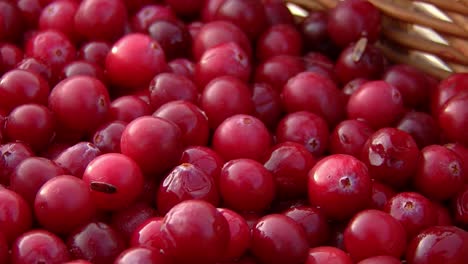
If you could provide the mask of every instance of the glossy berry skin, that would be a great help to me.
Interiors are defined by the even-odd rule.
[[[23,52],[20,48],[15,45],[7,43],[2,43],[4,44],[0,44],[0,74],[2,75],[6,72],[15,68],[18,63],[20,63],[23,58],[24,57]]]
[[[76,228],[88,222],[95,215],[95,210],[91,195],[91,191],[87,185],[80,179],[69,175],[61,175],[49,180],[39,189],[35,198],[34,205],[34,211],[37,219],[41,226],[56,234],[68,234]]]
[[[416,190],[430,199],[441,200],[446,200],[455,196],[457,192],[463,188],[464,176],[465,172],[463,171],[462,162],[459,156],[448,148],[438,145],[431,145],[421,149],[421,155],[418,161],[416,174],[414,176],[414,185]]]
[[[65,244],[61,239],[49,231],[37,229],[25,233],[16,239],[12,246],[12,253],[11,257],[12,263],[33,263],[38,262],[59,264],[71,260]]]
[[[104,41],[91,41],[84,43],[81,47],[78,53],[78,57],[81,59],[89,62],[98,65],[103,68],[105,65],[105,59],[111,48],[110,44]]]
[[[276,130],[276,141],[280,143],[283,142],[290,141],[298,143],[302,145],[311,153],[316,157],[321,156],[325,151],[328,145],[329,130],[326,121],[318,115],[307,111],[300,111],[291,113],[283,117],[278,124]]]
[[[60,78],[63,79],[74,76],[79,75],[84,75],[93,77],[98,79],[104,83],[108,81],[107,80],[104,74],[103,68],[102,67],[92,63],[86,61],[80,60],[76,60],[64,66],[61,72]]]
[[[316,164],[316,159],[303,145],[293,142],[286,141],[273,146],[269,152],[265,157],[264,167],[272,173],[274,177],[276,185],[277,195],[279,199],[292,199],[305,197],[307,192],[308,171]]]
[[[405,228],[408,240],[410,240],[426,228],[433,226],[437,224],[437,215],[435,210],[431,201],[419,193],[411,192],[401,192],[392,197],[387,203],[384,210],[400,222],[403,226]]]
[[[133,31],[143,33],[147,33],[150,26],[155,22],[160,20],[173,21],[177,20],[176,14],[174,12],[169,6],[165,5],[149,3],[140,7],[133,15],[130,22],[132,27]]]
[[[254,160],[248,159],[236,159],[225,163],[221,171],[219,182],[219,190],[225,206],[236,211],[250,211],[261,212],[267,209],[273,200],[275,195],[275,185],[273,175],[260,163]]]
[[[444,263],[451,263],[458,264],[465,263],[468,258],[468,232],[454,226],[434,226],[423,231],[411,241],[407,249],[406,258],[408,264],[414,264],[425,263],[429,264]]]
[[[76,30],[74,24],[74,17],[78,8],[79,3],[72,1],[55,1],[42,8],[38,22],[39,29],[42,30],[53,29],[61,32],[69,38],[72,42],[79,40],[80,36]]]
[[[169,211],[164,218],[161,229],[162,250],[177,263],[214,263],[222,258],[224,253],[228,246],[230,237],[229,230],[229,225],[225,217],[213,206],[206,202],[198,200],[189,200],[178,204]]]
[[[182,75],[188,78],[193,81],[195,79],[194,75],[195,69],[195,63],[192,61],[186,58],[176,58],[167,63],[170,70],[170,72],[180,75]]]
[[[124,251],[115,259],[114,264],[122,264],[143,263],[149,263],[168,264],[170,263],[160,252],[154,251],[150,249],[141,247],[135,247],[133,248],[129,248]]]
[[[143,247],[148,248],[154,251],[159,251],[161,248],[161,241],[160,236],[163,217],[159,217],[155,216],[148,219],[139,225],[133,232],[130,238],[130,246],[135,247]]]
[[[210,133],[208,119],[203,111],[197,106],[195,104],[188,101],[180,100],[172,101],[162,105],[153,114],[153,116],[162,118],[174,122],[181,130],[184,146],[203,146],[208,144]]]
[[[468,148],[459,143],[449,143],[445,145],[444,146],[448,148],[454,152],[461,158],[463,165],[463,171],[465,171],[465,179],[465,183],[468,183],[468,173],[466,173],[467,170],[468,172]]]
[[[307,257],[307,252],[309,247],[307,242],[307,238],[303,229],[293,220],[286,216],[278,214],[271,214],[259,219],[252,231],[252,238],[251,251],[253,255],[263,263],[269,263],[273,264],[286,263],[297,264],[304,263]]]
[[[26,58],[25,58],[16,65],[16,68],[19,69],[25,70],[36,74],[40,76],[47,81],[51,85],[56,83],[57,81],[57,73],[52,72],[52,71],[51,67],[47,64],[38,59],[32,57],[28,57]]]
[[[81,2],[74,17],[74,24],[77,31],[89,40],[114,40],[119,37],[124,33],[125,24],[127,19],[127,12],[124,3],[120,0],[116,1],[106,0],[86,0]]]
[[[16,3],[9,2],[4,0],[0,5],[1,10],[2,24],[0,30],[0,39],[2,42],[7,41],[12,41],[17,40],[23,31],[23,22],[21,16],[20,10],[16,7]]]
[[[270,85],[266,83],[254,83],[252,90],[252,100],[254,104],[255,111],[254,112],[254,116],[261,120],[266,126],[272,130],[274,129],[281,117],[283,113],[283,107],[281,99],[280,93],[276,90]]]
[[[145,116],[136,119],[128,124],[122,135],[121,142],[121,152],[135,161],[141,169],[143,173],[156,177],[176,164],[180,157],[182,150],[182,137],[180,129],[174,123],[158,117]]]
[[[387,185],[381,183],[373,179],[372,184],[372,196],[371,201],[369,205],[369,209],[374,209],[381,210],[383,211],[387,203],[396,193],[394,190]]]
[[[401,263],[400,259],[392,256],[377,256],[368,258],[362,260],[356,264],[401,264]]]
[[[92,143],[103,153],[120,153],[120,144],[121,136],[127,124],[122,121],[114,121],[105,124],[98,128],[92,137]]]
[[[259,161],[266,153],[269,149],[272,141],[270,133],[263,123],[258,119],[252,116],[239,114],[230,117],[224,120],[216,129],[213,135],[212,144],[214,150],[226,161],[241,158],[246,158]]]
[[[419,159],[419,149],[412,137],[406,132],[393,128],[382,128],[372,134],[368,139],[362,148],[361,159],[368,167],[371,177],[377,180],[387,184],[397,189],[406,186],[415,173],[418,159]]]
[[[304,228],[307,238],[308,244],[310,248],[316,247],[324,244],[328,241],[330,233],[330,227],[327,219],[321,209],[313,207],[307,206],[296,206],[298,207],[293,207],[282,213],[295,221]]]
[[[465,184],[464,188],[456,195],[452,202],[453,206],[454,217],[457,223],[458,223],[462,226],[468,226],[468,185]]]
[[[106,58],[105,65],[105,69],[112,84],[126,90],[132,90],[143,89],[147,87],[153,77],[157,74],[165,71],[167,67],[165,55],[159,43],[148,36],[140,33],[132,33],[120,38],[112,47]]]
[[[210,203],[214,206],[218,206],[220,198],[218,192],[214,179],[209,176],[196,166],[189,163],[183,163],[177,166],[169,172],[169,174],[165,177],[160,186],[156,198],[158,212],[164,215],[175,205],[185,200],[197,199],[206,201]]]
[[[172,73],[160,73],[153,78],[149,86],[150,100],[151,107],[156,110],[162,105],[171,101],[179,100],[183,100],[191,102],[195,104],[198,102],[199,95],[197,86],[188,78],[184,76]]]
[[[100,150],[96,146],[89,142],[80,142],[65,149],[60,153],[57,156],[53,161],[67,172],[67,173],[82,179],[85,170],[89,163],[98,156],[102,154]]]
[[[344,115],[344,102],[340,92],[333,81],[318,74],[311,72],[304,72],[296,75],[290,79],[285,85],[282,91],[282,97],[285,109],[288,113],[299,111],[308,111],[316,114],[324,118],[331,127],[343,119]]]
[[[251,239],[251,231],[246,221],[242,216],[235,212],[229,209],[225,208],[220,208],[216,209],[225,217],[228,223],[230,232],[230,238],[227,250],[223,258],[225,260],[232,260],[241,258],[245,254],[246,250],[250,247]]]
[[[173,21],[169,20],[157,20],[150,25],[148,29],[148,33],[150,37],[158,42],[161,46],[164,51],[166,58],[169,60],[181,57],[188,57],[191,46],[192,39],[188,29],[185,25],[176,20]]]
[[[361,118],[367,121],[372,128],[377,129],[384,127],[390,126],[398,120],[404,111],[402,97],[397,88],[383,81],[371,81],[365,83],[355,92],[350,96],[347,106],[347,110],[348,118],[353,119]]]
[[[450,141],[455,142],[459,142],[468,148],[468,140],[466,136],[466,132],[468,128],[468,111],[466,108],[468,101],[468,92],[458,94],[449,100],[444,104],[440,110],[438,117],[438,123],[443,133]]]
[[[256,82],[260,83],[264,82],[270,84],[273,88],[279,92],[281,92],[284,86],[289,79],[302,72],[306,70],[304,62],[301,57],[288,55],[279,55],[270,58],[258,64],[255,69],[255,74],[254,78]]]
[[[393,256],[398,258],[402,256],[405,251],[407,243],[406,240],[406,233],[404,228],[397,220],[387,213],[380,211],[370,209],[372,210],[365,210],[360,212],[351,219],[344,232],[344,244],[347,251],[355,262],[370,257],[382,255],[386,255]]]
[[[33,152],[26,144],[18,142],[19,143],[7,143],[0,146],[0,183],[3,184],[8,185],[10,179],[10,175],[22,161],[30,157],[34,156]]]
[[[460,93],[465,93],[468,89],[468,73],[456,73],[441,81],[434,90],[431,96],[431,112],[435,117],[438,116],[440,110],[451,98]]]
[[[57,84],[51,92],[49,98],[49,108],[53,111],[58,123],[68,129],[80,133],[85,133],[93,131],[103,122],[107,115],[110,103],[109,94],[105,86],[102,82],[95,78],[87,76],[75,76],[65,79]]]
[[[115,210],[124,208],[134,202],[143,189],[143,175],[139,167],[131,158],[119,153],[108,153],[98,157],[89,163],[83,175],[83,181],[91,190],[92,199],[97,208],[107,210]]]
[[[348,120],[341,121],[333,130],[330,134],[330,152],[333,154],[346,154],[351,155],[360,159],[361,151],[368,138],[374,133],[374,130],[370,127],[368,123],[362,120],[356,119],[346,119]]]
[[[125,95],[117,98],[112,101],[110,106],[109,113],[109,118],[115,120],[123,121],[128,123],[139,117],[151,114],[152,109],[149,104],[142,99],[136,95]]]
[[[370,203],[372,186],[371,180],[366,165],[352,156],[341,154],[333,154],[322,159],[309,171],[308,190],[308,194],[310,203],[320,207],[328,218],[338,220],[343,220],[348,219],[361,210],[365,208]]]
[[[16,238],[31,228],[32,224],[32,215],[30,207],[27,203],[21,196],[14,192],[5,188],[0,188],[0,227],[5,238],[9,244],[13,242]]]
[[[369,2],[361,0],[352,0],[350,1],[341,2],[334,8],[333,8],[329,14],[328,23],[328,34],[335,44],[344,47],[353,42],[357,41],[362,37],[368,38],[370,42],[374,42],[378,39],[381,27],[381,16],[379,10]]]
[[[282,24],[278,25],[274,25],[270,27],[262,33],[256,42],[256,55],[259,60],[262,61],[277,55],[287,55],[300,56],[302,51],[302,39],[300,34],[294,25]]]
[[[185,149],[181,154],[180,163],[189,163],[194,165],[199,168],[209,176],[214,179],[216,184],[220,183],[219,182],[219,178],[222,168],[224,164],[224,161],[219,154],[212,149],[204,146],[190,146]]]
[[[151,218],[156,214],[156,210],[152,207],[154,206],[145,201],[137,201],[131,205],[121,210],[117,211],[113,213],[110,220],[110,224],[114,229],[125,237],[125,239],[129,240],[136,229],[142,224],[146,221]]]
[[[215,128],[227,118],[237,114],[245,114],[249,115],[254,113],[254,105],[252,99],[252,94],[250,89],[246,83],[237,78],[230,76],[223,76],[213,80],[204,87],[199,102],[200,108],[204,111],[208,118],[209,122],[211,128]]]
[[[125,242],[119,233],[118,233],[108,225],[102,222],[91,222],[76,230],[68,237],[66,243],[71,256],[74,259],[81,259],[86,260],[92,263],[112,263],[121,252],[126,249]]]
[[[440,129],[437,124],[436,120],[429,114],[425,112],[411,111],[413,112],[407,112],[399,121],[395,127],[410,134],[413,138],[417,144],[420,149],[426,146],[435,144],[439,143],[440,139]]]
[[[318,247],[314,247],[309,250],[307,259],[305,264],[352,264],[353,262],[349,255],[344,251],[338,248],[330,246],[320,246]]]

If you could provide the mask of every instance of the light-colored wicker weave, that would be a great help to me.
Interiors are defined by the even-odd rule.
[[[389,59],[397,63],[406,63],[419,68],[439,78],[444,78],[454,72],[468,72],[468,0],[420,0],[416,1],[406,0],[367,0],[381,10],[383,17],[381,38],[376,45],[380,48]],[[332,8],[340,1],[337,0],[285,0],[291,5],[301,8],[305,13],[317,10],[324,10]]]

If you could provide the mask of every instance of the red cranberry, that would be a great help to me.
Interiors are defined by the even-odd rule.
[[[310,249],[308,253],[308,257],[305,264],[352,264],[353,262],[347,253],[340,249],[335,247],[327,246],[321,246],[315,247]]]
[[[63,79],[74,76],[81,75],[90,76],[100,80],[101,82],[106,83],[107,81],[104,72],[103,68],[93,63],[86,61],[82,60],[78,60],[70,63],[64,66],[62,70],[61,77],[59,78]]]
[[[466,106],[468,103],[468,90],[467,92],[461,93],[451,98],[447,103],[443,105],[439,112],[438,119],[438,124],[441,129],[443,134],[451,141],[455,142],[459,142],[468,148],[468,139],[466,135],[466,131],[468,130],[468,110]]]
[[[455,196],[452,202],[454,210],[454,215],[455,221],[461,225],[462,226],[468,226],[468,185],[465,185],[463,189]]]
[[[366,165],[352,156],[341,154],[333,154],[322,159],[313,167],[309,173],[308,190],[309,200],[311,204],[318,206],[322,209],[326,216],[332,219],[341,220],[348,219],[356,213],[367,207],[370,202],[372,193],[372,184]]]
[[[370,81],[364,78],[356,78],[346,83],[342,89],[342,91],[344,94],[346,98],[346,101],[348,101],[351,95],[355,92],[365,83]]]
[[[118,233],[107,224],[100,222],[92,222],[78,229],[68,237],[67,244],[70,254],[74,259],[81,259],[86,260],[92,263],[113,263],[114,261],[121,252],[125,250],[125,242],[119,233]]]
[[[445,200],[453,197],[463,188],[464,176],[465,172],[463,170],[461,158],[455,153],[446,147],[438,145],[431,145],[422,149],[420,157],[417,163],[417,171],[413,178],[415,187],[418,191],[429,198],[439,200]]]
[[[129,248],[124,251],[118,256],[114,262],[116,264],[122,264],[143,263],[150,263],[169,264],[168,260],[165,259],[160,252],[154,251],[147,248],[139,247],[135,247],[133,248]]]
[[[5,188],[0,188],[0,227],[5,238],[8,244],[10,244],[19,236],[31,228],[32,224],[32,213],[26,201],[18,194],[12,191]]]
[[[291,12],[288,7],[287,8],[286,2],[274,0],[262,0],[264,7],[267,21],[269,26],[280,24],[289,24],[293,25],[295,23],[293,14]]]
[[[177,21],[176,15],[173,10],[169,6],[156,4],[151,4],[146,5],[142,6],[134,15],[131,20],[131,26],[134,31],[142,33],[147,33],[150,25],[159,20]]]
[[[387,213],[380,211],[371,209],[362,211],[353,217],[348,224],[344,233],[344,243],[347,251],[354,261],[359,261],[370,257],[384,255],[393,256],[398,258],[402,256],[406,248],[406,235],[404,227],[397,220]]]
[[[352,94],[348,101],[347,108],[348,118],[353,119],[358,119],[360,118],[365,120],[375,129],[390,126],[399,120],[404,111],[401,93],[393,86],[383,81],[370,81],[361,85],[359,89]]]
[[[368,258],[362,260],[356,264],[401,264],[401,263],[400,259],[393,256],[377,256]]]
[[[456,95],[460,93],[468,91],[468,73],[456,73],[441,81],[435,89],[432,94],[431,101],[431,111],[434,117],[437,117],[440,110],[446,102]]]
[[[158,109],[162,105],[171,101],[179,100],[183,100],[191,102],[197,104],[199,95],[197,86],[193,83],[194,82],[185,76],[172,73],[160,73],[153,78],[149,86],[150,100],[151,105],[154,110]]]
[[[94,145],[88,142],[80,142],[63,150],[54,160],[54,161],[68,173],[79,178],[82,178],[84,172],[89,163],[98,156],[101,155],[101,151]]]
[[[168,63],[168,67],[170,68],[171,72],[175,74],[184,76],[188,78],[194,82],[195,76],[194,77],[195,72],[195,63],[192,61],[188,59],[184,58],[178,58],[173,60]],[[201,89],[201,86],[197,88]]]
[[[25,233],[18,237],[12,246],[12,252],[11,257],[12,263],[32,263],[36,262],[49,263],[62,263],[71,259],[70,257],[65,244],[59,237],[45,230],[34,230]]]
[[[74,18],[74,24],[78,32],[89,40],[106,40],[111,41],[116,39],[124,33],[125,25],[127,21],[127,14],[125,6],[122,0],[114,1],[116,0],[83,0],[80,4]]]
[[[254,108],[251,91],[245,82],[231,76],[222,76],[213,80],[204,88],[200,98],[200,108],[206,113],[211,128],[215,128],[227,118],[237,114],[251,114],[254,112]]]
[[[287,115],[281,119],[276,128],[276,139],[278,143],[289,141],[295,142],[305,146],[307,150],[317,157],[321,156],[325,151],[327,149],[329,133],[327,124],[325,120],[319,116],[313,113],[305,111],[300,111],[298,112],[294,112]]]
[[[254,104],[255,110],[254,115],[264,123],[269,129],[274,129],[280,119],[282,115],[283,109],[280,93],[276,90],[270,85],[266,83],[254,83],[252,93],[252,100]]]
[[[105,67],[105,62],[107,55],[111,49],[111,47],[107,42],[101,41],[92,41],[85,43],[81,48],[78,55],[79,57],[80,58],[91,63],[94,63],[102,67]]]
[[[151,106],[142,99],[135,95],[125,95],[120,97],[119,97],[112,101],[110,106],[109,113],[110,119],[122,121],[128,123],[139,117],[149,115],[151,114]]]
[[[368,123],[363,120],[349,119],[341,122],[334,128],[330,135],[330,152],[333,154],[346,154],[351,155],[355,157],[360,158],[362,148],[367,140],[375,131],[370,127]]]
[[[59,31],[68,37],[72,41],[76,42],[80,37],[80,35],[75,28],[74,21],[74,17],[78,9],[79,3],[74,1],[62,0],[54,1],[49,4],[42,9],[38,22],[40,30],[46,30],[51,29]]]
[[[44,183],[37,193],[34,203],[34,210],[36,218],[42,227],[57,234],[67,234],[91,220],[94,215],[94,206],[89,187],[80,179],[73,176],[65,175],[61,175],[53,178]]]
[[[110,152],[119,153],[120,151],[120,142],[122,134],[127,124],[122,121],[113,121],[102,126],[97,130],[92,137],[93,144],[103,153],[112,153]]]
[[[404,187],[409,181],[415,173],[419,156],[419,150],[413,138],[406,132],[393,128],[382,128],[372,134],[363,146],[362,151],[361,159],[368,167],[371,177],[398,189]]]
[[[229,160],[241,158],[248,158],[260,161],[269,149],[272,140],[269,131],[261,121],[253,116],[245,115],[234,115],[224,120],[216,129],[213,135],[213,149],[222,156],[225,160]]]
[[[18,0],[16,4],[18,8],[21,13],[23,20],[23,21],[27,28],[36,28],[38,23],[39,18],[42,10],[41,0]]]
[[[164,52],[159,43],[148,36],[140,33],[133,33],[120,38],[112,47],[106,58],[105,65],[105,69],[111,82],[117,87],[136,90],[146,88],[155,75],[166,70],[167,66]],[[88,1],[96,1],[94,0],[85,0]]]
[[[439,131],[440,129],[437,125],[437,123],[432,116],[425,112],[407,112],[400,120],[395,127],[410,134],[413,138],[417,144],[419,148],[438,143],[440,138]]]
[[[468,183],[468,148],[459,143],[449,143],[444,146],[456,153],[461,159],[463,164],[463,168],[465,179],[465,183]]]
[[[253,229],[252,234],[251,251],[253,255],[263,263],[268,263],[275,264],[286,263],[297,264],[304,263],[307,257],[307,253],[309,248],[306,235],[304,231],[300,225],[290,218],[279,214],[272,214],[264,217],[259,220]]]
[[[0,146],[0,184],[8,185],[10,180],[10,175],[22,161],[26,159],[34,156],[34,154],[30,147],[23,143],[17,142],[19,143],[7,143]]]
[[[250,229],[245,219],[240,215],[233,211],[229,209],[224,208],[220,208],[216,210],[218,210],[226,219],[228,223],[230,232],[230,238],[226,252],[223,258],[225,260],[232,260],[241,258],[244,254],[246,250],[250,247],[251,239],[251,234]]]
[[[182,152],[182,134],[178,126],[172,122],[158,117],[145,116],[136,119],[127,125],[122,135],[121,142],[121,152],[135,161],[140,167],[144,174],[148,174],[154,177],[158,177],[163,173],[174,166],[178,161]]]
[[[229,225],[225,217],[213,206],[206,202],[198,200],[189,200],[180,203],[172,208],[166,215],[163,220],[161,228],[162,250],[169,256],[179,263],[214,263],[222,258],[229,244],[230,233],[229,232]]]
[[[112,214],[110,223],[113,228],[118,232],[124,236],[128,241],[134,232],[145,222],[155,216],[155,210],[148,203],[144,202],[137,202],[124,209],[117,211]]]
[[[195,165],[203,171],[209,176],[215,180],[215,183],[218,183],[220,173],[221,169],[224,164],[224,160],[215,151],[210,148],[203,146],[190,146],[183,151],[181,156],[180,163],[189,163]]]
[[[274,57],[270,58],[256,66],[255,71],[255,81],[260,83],[264,82],[270,84],[273,88],[279,92],[281,92],[284,86],[290,78],[301,72],[305,71],[305,65],[303,61],[300,57],[287,55],[279,55]]]
[[[132,232],[130,240],[130,246],[135,247],[143,247],[148,248],[154,251],[161,251],[161,227],[163,222],[163,218],[154,216],[148,219],[142,223]]]
[[[338,83],[334,69],[334,62],[330,58],[323,54],[318,52],[309,52],[303,56],[304,64],[305,62],[306,71],[315,73],[333,81],[333,82]]]
[[[308,244],[310,248],[316,247],[322,245],[327,242],[329,238],[330,228],[326,218],[322,211],[318,208],[307,206],[300,206],[296,207],[293,207],[282,213],[295,221],[303,227],[307,236]]]
[[[379,182],[374,180],[372,183],[372,198],[369,207],[371,209],[384,210],[384,208],[387,203],[396,193],[395,191],[388,186]]]
[[[408,264],[425,263],[464,263],[468,258],[468,232],[453,226],[434,226],[423,231],[411,241],[408,247],[406,255],[406,260]]]
[[[272,57],[278,55],[285,55],[300,56],[302,52],[302,40],[301,36],[299,32],[295,26],[287,24],[280,24],[278,25],[274,25],[270,27],[262,33],[256,42],[256,57],[261,61]]]
[[[281,199],[290,199],[306,197],[307,191],[308,172],[316,164],[316,159],[303,145],[293,142],[286,141],[278,144],[273,147],[266,156],[264,164],[264,167],[273,174],[276,184],[277,196]]]
[[[0,26],[0,40],[1,42],[18,40],[23,32],[23,22],[20,11],[17,7],[15,3],[11,3],[7,1],[0,1],[0,17],[2,18],[2,22]]]
[[[197,83],[200,87],[204,87],[212,80],[218,77],[224,76],[226,75],[236,77],[245,82],[249,80],[252,68],[251,62],[247,53],[243,50],[241,46],[234,42],[226,42],[210,48],[205,51],[199,61],[197,62],[195,70],[195,75]]]
[[[328,31],[327,33],[328,15],[329,13],[325,11],[312,11],[308,13],[308,14],[301,23],[300,26],[301,31],[306,47],[310,47],[310,48],[315,50],[320,43],[328,40],[329,38]]]
[[[11,70],[16,67],[16,66],[23,58],[23,51],[18,47],[12,44],[7,43],[3,43],[1,44],[0,45],[0,74],[2,75],[6,72]]]
[[[379,36],[381,28],[381,16],[379,10],[369,2],[361,0],[347,0],[349,1],[339,2],[337,6],[330,11],[328,21],[328,32],[332,40],[339,46],[344,47],[353,42],[357,41],[362,37],[368,38],[370,42],[375,42]]]
[[[149,36],[160,44],[165,53],[165,55],[168,60],[180,57],[185,57],[190,53],[191,43],[192,41],[191,36],[188,30],[184,24],[177,21],[163,20],[159,20],[154,22],[149,26],[148,31]]]
[[[58,77],[57,73],[53,73],[51,67],[45,63],[35,58],[29,57],[27,57],[18,63],[16,66],[17,69],[25,70],[36,74],[43,78],[46,82],[52,85],[56,85],[55,84],[58,79]]]
[[[6,112],[10,112],[14,108],[20,105],[30,103],[34,103],[44,105],[48,104],[47,103],[49,92],[49,86],[44,78],[32,72],[20,69],[14,69],[2,75],[0,81],[0,109]]]
[[[34,204],[34,200],[38,191],[44,183],[53,178],[60,175],[66,174],[66,172],[54,162],[48,159],[40,157],[31,157],[22,161],[16,168],[10,177],[10,188],[23,197],[28,204],[32,206]]]
[[[323,117],[327,121],[330,126],[333,126],[343,119],[345,113],[343,97],[342,98],[341,93],[336,86],[331,80],[317,74],[310,72],[303,72],[305,73],[300,73],[292,78],[287,82],[282,91],[282,98],[287,112],[305,111],[309,111]],[[310,89],[311,85],[315,88]]]
[[[143,189],[143,176],[139,167],[133,160],[126,156],[118,153],[108,153],[100,156],[91,161],[88,165],[83,175],[83,180],[91,190],[92,199],[97,208],[107,210],[115,210],[124,208],[134,202]]]

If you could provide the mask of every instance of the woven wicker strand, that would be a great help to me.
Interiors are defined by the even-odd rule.
[[[468,72],[468,0],[368,0],[381,11],[384,16],[382,27],[382,36],[376,45],[391,60],[397,63],[409,64],[419,68],[441,79],[446,77],[455,72]],[[336,6],[339,0],[285,0],[308,12],[331,9]]]

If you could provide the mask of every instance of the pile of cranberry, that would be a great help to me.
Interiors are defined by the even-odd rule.
[[[439,80],[411,66],[390,64],[374,44],[380,36],[381,13],[366,0],[344,0],[333,10],[311,13],[299,22],[281,0],[2,0],[0,7],[0,263],[25,264],[79,263],[206,264],[238,263],[247,264],[468,264],[468,73],[461,73]]]

